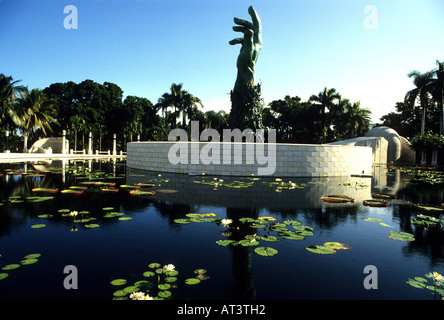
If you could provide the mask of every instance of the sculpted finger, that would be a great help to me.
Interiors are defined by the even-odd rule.
[[[261,27],[261,21],[257,13],[253,7],[251,5],[248,10],[249,13],[252,19],[252,23],[254,27],[253,29],[256,33]]]
[[[253,35],[253,31],[250,29],[240,26],[235,26],[234,25],[233,30],[237,32],[241,32],[244,33],[245,36],[250,37]]]
[[[254,29],[254,24],[251,22],[247,20],[236,18],[234,18],[234,22],[239,25],[249,29]]]
[[[244,41],[243,42],[243,38],[237,38],[235,39],[234,39],[230,41],[229,42],[230,45],[234,45],[239,44],[243,45]]]

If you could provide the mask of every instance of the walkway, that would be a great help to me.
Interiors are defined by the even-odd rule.
[[[118,159],[126,159],[126,155],[122,155],[94,154],[90,155],[80,154],[56,154],[34,153],[0,153],[0,163],[4,163],[19,162],[28,161],[51,160],[61,160],[65,159],[69,160],[80,159],[111,159],[109,158]]]

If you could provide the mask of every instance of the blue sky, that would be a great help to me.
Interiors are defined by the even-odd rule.
[[[106,81],[119,85],[124,91],[124,96],[133,95],[149,98],[153,103],[174,83],[183,83],[184,89],[201,98],[207,110],[230,110],[229,93],[236,79],[236,61],[240,46],[229,46],[228,41],[240,35],[232,30],[233,17],[248,18],[247,7],[253,4],[263,23],[263,44],[256,70],[256,79],[262,82],[262,94],[266,104],[285,95],[299,96],[304,100],[328,87],[337,89],[344,97],[354,101],[360,100],[362,106],[373,110],[373,122],[391,111],[413,85],[407,74],[414,69],[424,72],[436,68],[436,60],[444,61],[444,0],[206,0],[0,0],[0,73],[11,76],[30,88],[44,88],[55,82],[73,81],[78,83],[88,78],[101,84]],[[68,5],[75,5],[78,11],[78,29],[64,29],[65,16],[64,8]],[[363,10],[370,5],[377,10],[376,28],[366,28],[370,13]]]

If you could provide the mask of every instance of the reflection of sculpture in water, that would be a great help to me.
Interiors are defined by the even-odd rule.
[[[259,53],[262,46],[261,21],[253,7],[249,6],[248,12],[252,18],[252,22],[242,19],[234,18],[234,22],[238,25],[233,27],[234,31],[244,33],[243,37],[234,39],[229,42],[232,45],[241,44],[242,46],[237,61],[237,66],[238,72],[234,88],[231,92],[231,97],[232,105],[229,122],[232,129],[237,128],[242,130],[249,128],[253,130],[262,128],[262,117],[261,115],[263,103],[261,97],[261,90],[260,85],[255,83],[255,69]]]

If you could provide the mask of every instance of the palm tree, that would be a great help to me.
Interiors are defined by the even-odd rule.
[[[340,94],[337,92],[335,88],[327,89],[325,86],[324,90],[317,95],[312,95],[309,99],[308,101],[318,103],[318,106],[322,108],[322,131],[323,129],[322,136],[322,143],[325,143],[325,131],[326,127],[325,122],[325,109],[327,108],[329,111],[334,109],[335,104],[334,103],[335,100],[340,100],[341,98]]]
[[[432,79],[431,82],[432,89],[432,93],[434,100],[438,102],[439,112],[439,124],[440,132],[439,130],[440,135],[444,135],[444,104],[443,106],[444,100],[444,62],[436,61],[438,68],[432,72],[436,75],[436,78]]]
[[[158,100],[157,104],[154,106],[156,110],[156,112],[160,110],[162,111],[162,118],[165,118],[165,112],[170,105],[169,100],[168,102],[169,97],[168,93],[164,93]]]
[[[13,103],[16,96],[26,88],[23,86],[19,86],[16,84],[22,80],[15,80],[15,82],[11,76],[8,77],[3,74],[0,74],[0,125],[2,121],[6,116],[13,116]]]
[[[357,136],[364,135],[368,130],[370,125],[371,117],[371,111],[365,108],[361,108],[359,101],[352,104],[347,104],[345,108],[346,109],[344,115],[350,127],[350,133],[352,138]]]
[[[25,134],[24,147],[24,152],[27,152],[27,140],[30,133],[40,128],[46,137],[47,134],[46,129],[52,132],[51,123],[59,124],[50,114],[54,114],[54,109],[55,101],[47,99],[45,94],[38,89],[33,89],[29,92],[26,88],[21,94],[14,105],[15,113],[13,120],[18,126],[23,128]]]
[[[419,99],[422,113],[421,118],[421,133],[425,133],[425,123],[427,104],[427,97],[431,91],[431,85],[434,74],[432,71],[422,73],[416,70],[409,72],[408,77],[413,78],[413,82],[416,88],[409,91],[407,93],[405,96],[405,102],[409,104],[414,108],[415,102],[419,97]]]
[[[180,114],[182,114],[183,120],[182,126],[185,127],[185,117],[188,113],[188,117],[193,114],[193,109],[195,109],[197,104],[199,104],[203,107],[200,99],[194,96],[185,90],[183,90],[183,83],[177,84],[173,83],[170,88],[170,93],[164,93],[161,98],[158,99],[158,103],[155,106],[157,110],[162,109],[162,117],[165,118],[165,110],[169,107],[174,107],[174,112],[170,115],[166,117],[170,119],[172,127],[177,127],[177,119]]]
[[[75,139],[74,146],[76,152],[77,150],[77,133],[82,130],[82,125],[83,127],[85,125],[85,121],[83,117],[79,115],[74,115],[76,116],[72,116],[69,121],[70,125],[73,129],[75,134]]]
[[[203,108],[204,107],[200,99],[187,92],[186,92],[183,97],[184,98],[183,103],[183,107],[181,111],[182,113],[182,126],[185,127],[185,119],[187,116],[190,124],[192,118],[196,112],[197,108],[197,105],[199,105]]]

